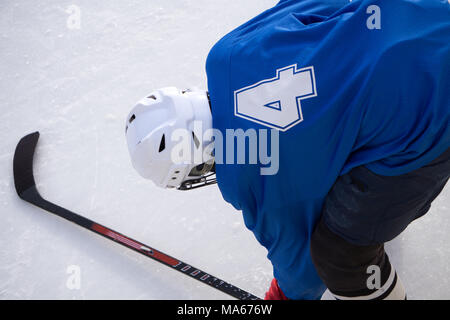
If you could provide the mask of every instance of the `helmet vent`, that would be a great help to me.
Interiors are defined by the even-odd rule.
[[[159,152],[162,152],[165,148],[165,135],[163,134],[160,144],[159,148]]]
[[[146,98],[150,99],[157,100],[157,99],[155,95],[151,95]]]
[[[132,123],[135,119],[136,117],[134,113],[130,118],[129,121],[129,123]]]
[[[200,143],[194,132],[192,130],[192,135],[194,143],[197,149],[199,148],[200,144]]]

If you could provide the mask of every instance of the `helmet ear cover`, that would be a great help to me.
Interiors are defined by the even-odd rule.
[[[215,178],[211,180],[211,174],[215,174],[214,156],[202,151],[202,163],[195,162],[193,155],[194,150],[204,150],[212,145],[213,140],[203,139],[205,131],[212,128],[211,106],[208,92],[202,91],[180,90],[173,87],[156,90],[146,97],[140,100],[128,115],[125,131],[127,140],[128,148],[133,166],[142,177],[152,180],[156,185],[165,188],[177,188],[181,190],[193,189],[205,185],[215,183]],[[177,144],[173,138],[180,130],[192,138],[187,143],[191,144],[189,149],[191,153],[190,161],[173,161],[172,156],[172,150]],[[204,184],[207,176],[208,183]]]

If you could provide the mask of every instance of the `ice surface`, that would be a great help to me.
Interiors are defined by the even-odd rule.
[[[124,120],[134,103],[155,88],[171,85],[182,87],[206,88],[204,65],[208,50],[221,36],[263,10],[275,4],[276,0],[172,0],[34,1],[3,1],[0,7],[0,216],[0,299],[229,299],[225,295],[164,266],[23,202],[15,194],[12,176],[12,159],[15,145],[23,135],[39,129],[41,136],[35,159],[35,176],[42,195],[50,200],[219,277],[262,297],[272,277],[272,270],[265,251],[245,228],[240,214],[223,201],[217,187],[187,192],[161,190],[139,177],[131,167],[124,137]],[[430,213],[387,246],[411,299],[450,299],[450,233],[449,204],[450,192],[448,186],[435,203]],[[70,289],[70,268],[73,264],[81,269],[80,289]],[[71,24],[72,4],[80,10],[80,29]]]

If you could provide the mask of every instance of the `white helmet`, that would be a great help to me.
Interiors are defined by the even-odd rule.
[[[203,91],[180,90],[172,86],[154,91],[148,96],[140,100],[127,117],[126,130],[127,143],[133,166],[142,177],[152,180],[156,185],[165,188],[177,188],[181,190],[186,190],[214,183],[216,178],[210,178],[215,174],[214,158],[212,154],[213,139],[205,137],[205,132],[212,129],[212,118],[208,93]]]

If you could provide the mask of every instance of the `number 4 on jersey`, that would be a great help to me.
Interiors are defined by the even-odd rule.
[[[266,79],[254,84],[240,89],[234,92],[234,105],[235,115],[242,118],[273,128],[283,131],[288,130],[303,120],[301,105],[301,100],[317,96],[314,71],[313,66],[297,69],[297,65],[291,65],[276,70],[276,76],[270,79]]]

